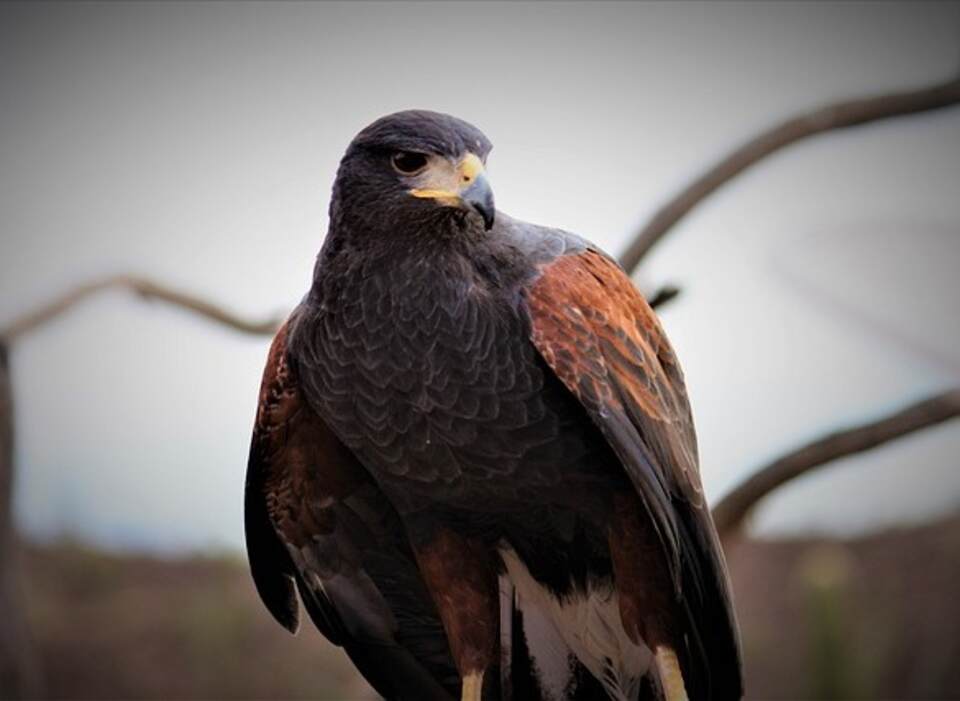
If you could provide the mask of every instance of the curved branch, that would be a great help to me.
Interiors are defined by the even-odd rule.
[[[128,275],[116,275],[81,285],[37,309],[22,316],[0,330],[0,341],[9,344],[21,336],[48,322],[94,294],[110,288],[125,288],[149,300],[159,300],[187,310],[238,331],[254,335],[273,335],[284,319],[278,316],[262,320],[251,320],[235,315],[222,307],[199,297],[167,287],[147,278]]]
[[[881,419],[846,430],[839,431],[812,442],[780,458],[756,471],[742,483],[725,496],[713,510],[713,517],[718,531],[722,537],[737,531],[750,510],[763,498],[785,483],[837,459],[863,452],[893,440],[960,416],[960,389],[953,389],[917,402]]]
[[[658,309],[670,302],[681,294],[681,289],[674,285],[668,284],[661,287],[650,294],[647,301],[651,308]]]
[[[824,106],[788,120],[756,136],[731,152],[662,206],[636,235],[619,260],[626,271],[632,272],[649,252],[679,220],[720,187],[760,160],[802,139],[825,132],[864,124],[883,119],[934,110],[960,103],[960,76],[950,81],[911,91],[844,101]]]

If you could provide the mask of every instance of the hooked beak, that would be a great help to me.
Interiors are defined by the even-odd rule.
[[[480,173],[466,189],[461,192],[461,198],[466,205],[470,206],[479,213],[482,218],[485,230],[489,231],[492,227],[495,219],[495,209],[493,193],[485,174]]]

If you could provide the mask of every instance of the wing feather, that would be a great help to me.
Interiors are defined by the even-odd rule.
[[[589,249],[547,261],[526,291],[532,341],[548,365],[579,400],[620,459],[644,505],[665,552],[677,598],[686,614],[693,663],[697,666],[698,688],[711,690],[696,698],[740,698],[741,690],[739,642],[725,562],[700,482],[695,432],[680,366],[655,314],[619,266],[597,250]]]
[[[246,479],[245,520],[248,556],[255,585],[266,607],[283,626],[295,632],[298,619],[297,591],[316,626],[332,642],[343,647],[367,680],[387,699],[450,699],[458,687],[458,678],[438,615],[420,577],[395,511],[355,457],[301,398],[296,372],[288,360],[285,325],[278,333],[271,348],[261,390]]]

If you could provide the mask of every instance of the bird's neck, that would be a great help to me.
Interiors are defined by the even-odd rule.
[[[450,300],[451,305],[460,295],[513,298],[521,281],[530,274],[529,266],[505,237],[493,231],[477,233],[453,229],[438,230],[434,227],[417,233],[402,232],[395,236],[365,236],[350,230],[331,231],[318,257],[310,296],[314,302],[336,306],[368,294],[370,289],[380,289],[399,303],[408,304],[423,296]]]
[[[365,276],[385,273],[402,268],[426,271],[441,276],[446,272],[456,275],[460,272],[465,261],[481,263],[492,255],[502,244],[494,233],[485,231],[475,221],[439,209],[437,215],[429,219],[420,218],[415,221],[394,220],[378,223],[376,228],[341,213],[331,221],[327,236],[318,256],[316,273],[335,268],[342,274],[359,273]]]

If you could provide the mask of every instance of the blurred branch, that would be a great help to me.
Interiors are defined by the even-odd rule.
[[[648,299],[648,303],[652,308],[657,309],[676,298],[681,293],[681,289],[676,286],[667,284],[661,287],[652,293]]]
[[[756,136],[732,151],[662,206],[637,234],[619,260],[627,272],[632,272],[649,252],[679,220],[720,187],[762,159],[802,139],[826,132],[864,124],[883,119],[914,114],[960,104],[960,75],[949,81],[916,90],[838,102],[818,108],[790,119]]]
[[[784,484],[832,461],[868,450],[885,443],[960,416],[960,389],[953,389],[917,402],[881,419],[846,430],[839,431],[812,442],[778,459],[755,472],[742,483],[725,496],[713,510],[713,517],[719,533],[724,537],[738,531],[746,516],[761,499]]]
[[[13,519],[14,459],[13,400],[8,361],[7,347],[0,341],[0,699],[34,698],[39,695],[40,685],[33,649],[25,621],[20,576],[20,560]]]
[[[127,289],[149,300],[159,300],[184,309],[243,333],[258,335],[273,335],[283,320],[280,316],[262,320],[252,320],[238,316],[215,304],[196,296],[165,286],[146,278],[128,275],[117,275],[79,286],[58,298],[15,320],[4,328],[0,328],[0,340],[8,344],[25,334],[50,321],[80,302],[97,293],[112,288]]]
[[[0,564],[5,565],[10,561],[9,554],[13,540],[12,533],[13,457],[14,453],[13,438],[13,406],[11,382],[9,372],[7,347],[0,342]],[[3,580],[0,580],[0,608],[2,608],[3,596]],[[0,574],[6,571],[8,567],[0,567]]]

